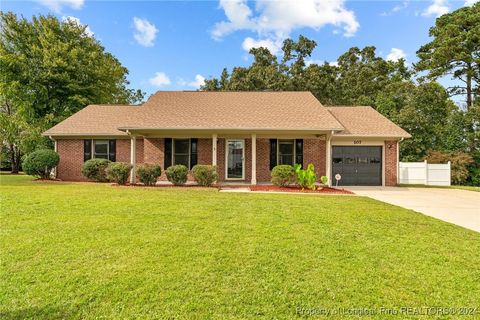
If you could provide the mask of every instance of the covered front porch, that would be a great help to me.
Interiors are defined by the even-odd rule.
[[[292,164],[299,163],[305,166],[309,163],[313,163],[319,176],[330,174],[329,164],[331,163],[330,142],[333,132],[291,131],[279,131],[259,130],[255,131],[241,130],[217,130],[213,132],[209,130],[161,130],[126,128],[123,129],[130,137],[131,155],[130,161],[133,167],[132,172],[136,169],[137,162],[135,152],[137,139],[143,139],[144,163],[161,164],[163,171],[171,165],[182,164],[190,169],[197,164],[205,164],[217,166],[218,183],[224,185],[255,185],[259,183],[269,183],[271,178],[270,172],[273,167],[280,164]],[[131,174],[131,183],[135,183],[136,176]],[[165,181],[165,176],[160,178]]]

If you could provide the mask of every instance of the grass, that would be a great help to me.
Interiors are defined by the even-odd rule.
[[[39,182],[27,176],[0,175],[0,264],[0,319],[75,319],[288,319],[307,316],[311,312],[341,308],[372,308],[376,313],[370,318],[385,319],[379,308],[422,307],[480,307],[480,234],[404,209],[362,197],[219,193],[215,190],[200,190],[112,187],[108,184]],[[419,316],[404,314],[392,318],[413,319]]]
[[[399,185],[402,187],[417,188],[435,188],[454,189],[466,190],[471,191],[480,192],[480,186],[465,186],[461,185],[441,186],[423,185],[421,184],[403,184]]]

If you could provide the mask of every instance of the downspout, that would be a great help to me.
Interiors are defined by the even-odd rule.
[[[54,151],[58,153],[57,144],[57,142],[52,136],[48,136],[50,137],[48,138],[54,142]],[[52,173],[54,178],[56,179],[57,177],[57,165],[54,169],[53,167]]]

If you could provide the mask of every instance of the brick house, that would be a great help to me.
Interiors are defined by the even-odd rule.
[[[396,185],[397,181],[399,141],[411,136],[402,129],[370,107],[358,106],[346,106],[324,107],[310,92],[199,92],[161,91],[151,96],[147,102],[139,106],[115,105],[90,105],[43,133],[54,141],[56,150],[60,156],[60,162],[56,170],[57,178],[64,180],[85,180],[80,171],[84,161],[93,158],[105,158],[119,162],[131,162],[134,166],[143,163],[160,164],[163,169],[174,164],[183,164],[190,168],[197,164],[212,164],[217,166],[220,183],[242,183],[253,184],[270,181],[270,170],[278,164],[313,163],[318,176],[326,175],[330,178],[339,173],[342,177],[339,185]]]

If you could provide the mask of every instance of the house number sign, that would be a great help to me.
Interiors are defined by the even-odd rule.
[[[357,145],[362,143],[362,141],[360,140],[354,140],[353,143]]]

